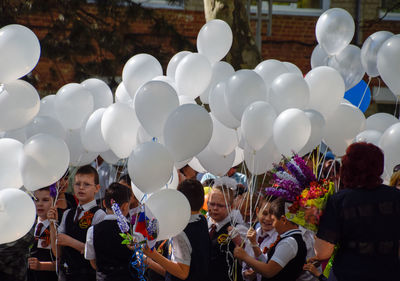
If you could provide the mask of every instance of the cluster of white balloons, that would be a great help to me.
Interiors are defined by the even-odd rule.
[[[0,220],[1,230],[9,223],[3,214],[7,207],[3,198],[23,196],[9,192],[17,191],[23,185],[31,191],[56,182],[70,166],[82,166],[90,163],[99,155],[108,163],[115,164],[122,159],[126,159],[136,198],[148,202],[148,207],[160,222],[161,239],[170,237],[181,231],[188,222],[190,207],[185,197],[175,190],[178,183],[177,170],[187,164],[199,172],[209,172],[218,176],[226,174],[228,170],[244,161],[250,172],[255,175],[263,174],[283,155],[308,153],[323,141],[339,156],[344,154],[346,147],[355,140],[366,140],[379,144],[386,153],[386,168],[390,169],[400,157],[400,126],[398,120],[385,114],[375,114],[366,120],[360,110],[343,99],[345,90],[358,83],[365,71],[370,75],[380,75],[395,93],[400,93],[400,79],[396,79],[400,71],[400,37],[384,34],[368,37],[362,51],[349,44],[354,34],[354,22],[346,11],[339,9],[331,9],[324,13],[317,22],[316,33],[319,46],[314,50],[311,60],[313,69],[305,75],[293,64],[272,59],[263,61],[253,69],[242,69],[235,71],[229,63],[220,60],[225,57],[232,44],[232,32],[228,24],[220,20],[209,21],[200,30],[197,40],[197,52],[182,51],[174,55],[169,62],[165,76],[158,60],[149,54],[138,54],[129,59],[123,68],[122,81],[116,90],[114,102],[112,91],[105,82],[96,78],[65,85],[54,95],[50,95],[40,100],[35,88],[28,83],[18,79],[32,70],[40,55],[39,41],[29,29],[16,25],[0,28],[0,62],[17,56],[8,67],[1,65],[0,124]],[[194,101],[197,97],[211,108],[210,113]],[[12,234],[16,240],[27,229],[22,229]]]
[[[313,51],[311,58],[311,64],[312,68],[320,66],[329,66],[335,68],[342,76],[344,80],[346,91],[350,89],[359,83],[363,77],[365,73],[372,78],[380,75],[385,82],[397,96],[400,92],[400,84],[396,78],[400,68],[398,54],[400,46],[400,39],[391,32],[385,31],[378,31],[369,36],[365,41],[361,49],[355,45],[349,44],[353,38],[355,30],[355,25],[352,17],[346,10],[339,8],[334,8],[328,10],[320,16],[317,22],[315,31],[318,44]]]

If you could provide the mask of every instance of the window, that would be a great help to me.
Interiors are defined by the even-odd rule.
[[[318,16],[322,14],[325,10],[329,9],[330,4],[331,0],[274,0],[272,8],[272,14],[291,15],[314,16]],[[258,0],[252,0],[250,9],[251,13],[257,13],[257,4]],[[268,1],[262,1],[262,13],[264,14],[268,13]]]
[[[182,9],[184,6],[184,0],[131,0],[134,2],[140,4],[144,7],[158,8],[177,9]]]
[[[382,0],[382,7],[379,12],[379,17],[382,18],[384,19],[382,20],[394,20],[399,21],[400,19],[400,2],[397,0]]]

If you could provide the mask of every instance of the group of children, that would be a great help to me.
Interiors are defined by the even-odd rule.
[[[313,248],[304,241],[305,233],[285,218],[285,202],[279,199],[269,202],[262,200],[255,205],[257,219],[253,222],[251,217],[246,222],[237,218],[231,209],[234,204],[235,192],[223,185],[214,186],[208,195],[208,213],[206,217],[200,213],[204,202],[204,189],[201,183],[195,180],[182,180],[177,189],[184,194],[190,203],[191,213],[189,223],[181,233],[167,241],[160,241],[153,250],[145,247],[143,251],[146,257],[145,262],[149,269],[146,275],[148,279],[171,280],[208,280],[212,281],[245,280],[296,280],[303,272],[303,267]],[[35,240],[28,262],[28,280],[45,281],[55,280],[78,281],[103,280],[107,281],[128,280],[140,280],[131,263],[137,259],[130,247],[123,245],[117,220],[111,207],[113,202],[118,204],[123,215],[127,217],[134,215],[138,204],[129,185],[131,180],[122,178],[120,183],[113,183],[106,189],[101,208],[94,198],[100,188],[97,170],[90,166],[83,166],[78,169],[75,175],[73,186],[76,203],[68,201],[62,185],[67,183],[60,181],[61,190],[55,203],[49,187],[43,188],[34,192],[38,218],[35,228]],[[244,214],[250,206],[241,209]],[[247,233],[240,232],[241,228],[246,228]],[[316,268],[306,266],[310,271]]]

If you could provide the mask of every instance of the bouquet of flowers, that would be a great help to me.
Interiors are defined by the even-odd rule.
[[[295,154],[291,159],[284,157],[280,164],[281,165],[274,165],[274,169],[272,171],[273,175],[272,183],[272,187],[267,187],[265,190],[267,196],[283,197],[288,201],[295,201],[297,197],[301,194],[303,190],[309,186],[311,182],[316,181],[316,178],[311,169],[307,166],[306,161],[302,158]]]
[[[301,195],[297,197],[297,198],[289,208],[289,212],[285,215],[289,220],[310,230],[316,232],[318,228],[320,218],[322,214],[329,196],[330,196],[335,192],[334,183],[329,181],[325,179],[320,180],[322,181],[316,182],[318,181],[311,182],[310,186],[302,191]]]
[[[291,159],[285,158],[281,161],[280,165],[276,165],[272,171],[273,175],[273,186],[266,188],[266,194],[271,196],[282,197],[294,203],[288,209],[286,216],[289,220],[310,230],[315,232],[318,228],[319,220],[325,207],[328,197],[334,193],[334,183],[324,179],[318,181],[311,168],[307,166],[306,161],[302,158],[295,154]]]

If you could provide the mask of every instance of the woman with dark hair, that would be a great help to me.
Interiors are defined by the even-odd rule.
[[[399,246],[400,236],[400,191],[382,184],[381,174],[383,173],[384,158],[383,153],[380,149],[372,144],[362,143],[354,143],[347,148],[346,155],[342,158],[341,179],[344,188],[329,198],[325,211],[321,218],[315,245],[316,257],[311,260],[326,260],[331,256],[337,243],[339,247],[335,256],[331,274],[339,281],[356,280],[370,281],[375,280],[399,280],[400,276]]]

